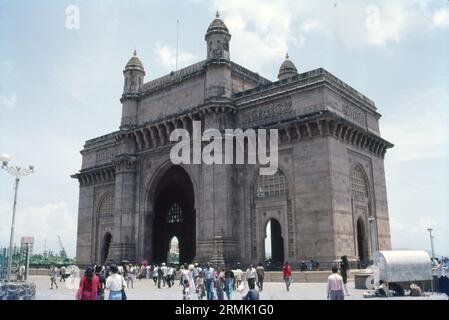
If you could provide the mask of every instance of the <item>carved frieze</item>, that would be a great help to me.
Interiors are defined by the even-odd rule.
[[[365,127],[366,125],[366,116],[364,112],[356,109],[348,104],[344,104],[342,108],[343,116],[350,121],[360,126]]]
[[[103,164],[112,162],[112,161],[116,154],[116,149],[114,148],[111,148],[107,149],[102,149],[97,151],[96,154],[96,164],[97,166]]]
[[[135,170],[135,165],[138,159],[134,156],[128,155],[123,155],[116,157],[113,161],[113,165],[115,169],[116,172],[127,171],[131,171]]]
[[[241,116],[241,124],[246,127],[255,126],[282,120],[294,116],[294,111],[292,107],[292,103],[291,99],[290,99],[275,103],[269,105],[259,106],[242,111]]]

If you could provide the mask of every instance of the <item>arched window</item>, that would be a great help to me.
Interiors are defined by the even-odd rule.
[[[262,198],[286,194],[288,193],[288,183],[286,178],[283,172],[279,170],[273,175],[259,175],[256,188],[256,198]]]
[[[98,211],[100,215],[113,215],[114,207],[114,198],[113,194],[109,193],[105,196],[104,196],[102,201],[99,207],[99,211]]]
[[[178,223],[183,221],[183,216],[181,207],[176,203],[173,203],[169,210],[167,218],[167,223]]]
[[[352,194],[357,197],[361,198],[365,198],[368,197],[368,190],[363,169],[359,166],[357,166],[352,169],[351,176]]]

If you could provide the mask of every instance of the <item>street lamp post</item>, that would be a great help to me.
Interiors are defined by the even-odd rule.
[[[1,168],[6,170],[7,172],[15,177],[15,191],[13,207],[13,212],[11,228],[10,236],[10,240],[8,254],[7,277],[8,283],[11,279],[12,257],[13,242],[14,240],[15,218],[18,189],[21,176],[22,177],[27,176],[34,172],[34,167],[30,165],[28,169],[27,168],[13,167],[7,166],[10,159],[10,155],[5,154],[0,155],[0,160],[2,164]]]
[[[434,243],[433,238],[434,240],[434,236],[432,234],[433,229],[431,228],[426,229],[429,231],[431,244],[432,258],[435,258]]]
[[[368,219],[370,229],[371,245],[371,253],[373,258],[373,262],[375,259],[375,254],[377,250],[376,236],[375,219],[375,218],[371,216]]]

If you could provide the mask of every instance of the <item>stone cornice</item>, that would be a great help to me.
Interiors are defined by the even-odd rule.
[[[232,72],[233,72],[246,79],[259,84],[263,85],[267,84],[272,83],[271,81],[261,76],[257,73],[251,71],[236,63],[231,61]]]
[[[224,113],[233,115],[236,113],[236,109],[229,98],[220,97],[206,100],[205,104],[194,107],[187,112],[180,113],[148,122],[138,126],[123,126],[115,138],[118,140],[128,138],[135,139],[138,151],[141,152],[148,149],[157,149],[172,144],[172,143],[169,139],[171,132],[176,129],[185,129],[191,132],[192,130],[192,121],[202,121],[207,114],[216,113]]]
[[[113,182],[115,179],[115,168],[111,165],[103,165],[105,166],[96,167],[82,170],[78,173],[71,175],[71,177],[78,180],[81,186],[85,186]]]
[[[293,77],[264,85],[259,86],[255,88],[237,93],[233,95],[234,101],[239,108],[249,104],[259,103],[265,100],[274,98],[281,95],[292,94],[296,91],[303,89],[308,89],[312,87],[318,87],[324,84],[328,87],[338,91],[341,94],[347,99],[352,101],[355,104],[362,107],[366,110],[380,116],[376,111],[376,108],[374,102],[327,71],[322,68],[319,68]]]
[[[279,136],[280,144],[287,143],[292,143],[298,140],[309,139],[318,136],[332,136],[346,143],[382,158],[384,158],[388,148],[392,148],[394,145],[369,131],[343,118],[339,115],[330,111],[322,111],[302,116],[298,116],[288,119],[271,123],[265,124],[259,127],[268,129],[273,128],[279,129]]]
[[[86,141],[84,147],[85,149],[90,148],[95,148],[99,146],[102,146],[106,143],[115,141],[115,137],[119,132],[120,131],[116,131],[111,133],[94,138]]]

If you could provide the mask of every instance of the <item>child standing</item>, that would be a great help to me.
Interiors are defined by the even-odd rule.
[[[184,279],[183,284],[183,291],[182,289],[183,295],[183,300],[190,300],[190,288],[189,281],[186,279]]]

